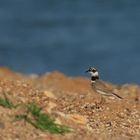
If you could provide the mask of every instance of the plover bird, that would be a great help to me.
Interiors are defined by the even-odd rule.
[[[99,79],[99,74],[96,68],[92,67],[90,67],[86,72],[90,73],[91,75],[91,84],[93,89],[98,93],[102,95],[108,96],[112,96],[116,97],[120,99],[124,99],[123,98],[115,93],[114,93],[106,87],[104,83],[100,80]]]

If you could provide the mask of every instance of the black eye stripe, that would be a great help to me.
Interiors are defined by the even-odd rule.
[[[89,71],[96,72],[98,70],[96,68],[92,67],[91,68],[90,66]]]

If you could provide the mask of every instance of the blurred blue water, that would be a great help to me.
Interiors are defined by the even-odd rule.
[[[54,0],[40,0],[42,1],[34,0],[1,0],[0,3],[0,65],[5,65],[17,71],[29,73],[42,73],[54,70],[58,70],[72,76],[78,76],[80,75],[87,76],[84,72],[86,68],[93,65],[98,68],[102,79],[116,83],[136,83],[140,84],[139,71],[140,73],[140,1],[138,0],[97,0],[60,0],[62,1]]]

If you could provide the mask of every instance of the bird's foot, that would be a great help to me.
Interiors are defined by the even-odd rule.
[[[100,105],[104,105],[106,101],[104,97],[101,96],[101,99],[99,103]]]

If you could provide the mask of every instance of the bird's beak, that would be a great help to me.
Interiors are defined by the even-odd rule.
[[[89,70],[86,70],[85,73],[89,72]]]

